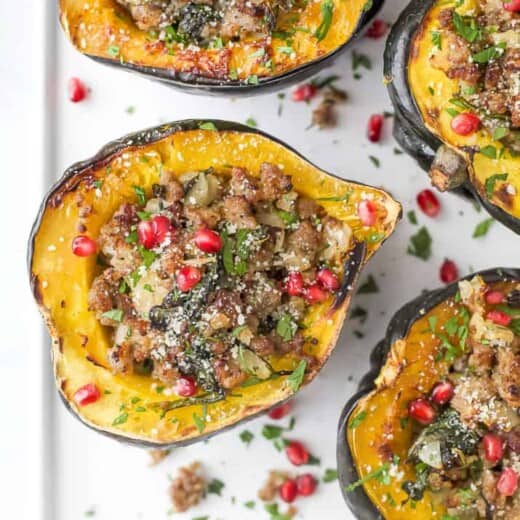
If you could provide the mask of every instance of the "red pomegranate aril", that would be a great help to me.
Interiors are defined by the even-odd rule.
[[[155,245],[161,245],[165,240],[173,238],[173,228],[170,220],[166,216],[160,215],[156,215],[151,220],[152,224],[152,228],[154,236]]]
[[[68,86],[68,90],[69,100],[75,103],[83,101],[87,96],[88,90],[84,83],[77,77],[74,77],[69,80]]]
[[[293,479],[287,479],[280,487],[279,491],[280,497],[284,502],[288,503],[292,503],[296,498],[298,494],[298,489],[296,481]]]
[[[499,478],[496,486],[499,493],[504,496],[513,496],[516,491],[518,487],[518,475],[512,468],[508,467],[503,470]]]
[[[304,289],[304,282],[302,274],[298,272],[292,272],[288,274],[288,275],[285,281],[285,291],[291,296],[299,296],[303,293]]]
[[[445,259],[441,266],[439,275],[442,282],[447,284],[453,282],[458,279],[459,275],[458,273],[458,269],[455,263],[451,260]]]
[[[291,411],[292,410],[292,406],[291,402],[286,402],[274,408],[268,412],[268,416],[272,419],[275,420],[279,420],[283,418],[288,415]]]
[[[436,404],[441,406],[449,402],[452,398],[454,394],[454,389],[453,384],[449,381],[441,381],[435,385],[431,393],[430,399]]]
[[[207,228],[203,228],[198,230],[195,234],[194,241],[196,246],[202,251],[206,253],[218,253],[222,249],[223,243],[220,235],[216,232]]]
[[[485,294],[485,302],[491,305],[496,305],[504,302],[504,295],[502,292],[498,291],[490,291]]]
[[[313,283],[306,288],[303,293],[305,301],[310,304],[314,304],[324,302],[328,297],[328,293],[317,283]]]
[[[459,135],[463,136],[467,136],[476,132],[479,128],[481,123],[479,117],[475,114],[466,112],[457,115],[452,119],[451,123],[451,127],[454,132]]]
[[[74,255],[81,257],[86,257],[90,256],[96,252],[97,248],[96,242],[90,238],[84,235],[80,235],[75,237],[72,243],[72,250]]]
[[[366,36],[373,39],[378,39],[382,37],[386,33],[387,29],[387,23],[380,19],[375,19],[371,25],[366,32]]]
[[[197,391],[197,385],[195,379],[189,376],[180,376],[177,380],[175,384],[174,391],[178,396],[185,397],[190,397],[195,395]]]
[[[297,477],[296,481],[297,485],[298,494],[302,496],[308,496],[312,495],[315,491],[317,486],[317,482],[313,475],[306,473],[308,474],[303,474]]]
[[[309,453],[305,447],[301,442],[295,441],[291,441],[286,448],[286,453],[289,460],[293,465],[299,466],[307,463],[309,459]]]
[[[483,445],[485,459],[489,462],[495,464],[501,460],[503,456],[504,452],[504,447],[502,439],[496,435],[489,433],[483,437],[482,445]]]
[[[156,244],[156,239],[153,225],[152,220],[146,220],[138,223],[137,228],[138,241],[144,248],[148,249],[152,249]]]
[[[323,268],[317,272],[316,278],[319,283],[327,290],[331,292],[334,292],[338,290],[340,286],[340,283],[336,275],[329,269]]]
[[[182,292],[186,292],[190,290],[194,287],[200,282],[201,278],[201,272],[198,268],[191,266],[185,266],[178,271],[176,278],[177,283],[178,287]]]
[[[436,412],[432,406],[429,402],[422,398],[418,398],[410,402],[408,406],[408,411],[410,416],[418,422],[425,425],[429,424],[433,422],[436,416]]]
[[[417,198],[417,203],[419,207],[423,213],[430,217],[435,217],[439,214],[440,210],[440,203],[436,195],[429,189],[425,189],[418,193]]]
[[[520,0],[509,0],[511,1],[504,2],[503,5],[504,9],[511,12],[520,12]]]
[[[96,402],[101,396],[101,392],[95,384],[89,383],[78,389],[74,394],[73,399],[78,405],[83,406]]]
[[[357,214],[361,221],[362,225],[368,227],[373,226],[376,222],[377,216],[376,205],[373,201],[369,200],[361,200],[357,205]]]
[[[368,125],[367,134],[368,139],[372,142],[379,142],[381,138],[382,131],[384,119],[383,115],[379,114],[373,114],[369,119]]]
[[[292,96],[293,101],[298,102],[309,101],[316,96],[318,89],[315,85],[308,83],[300,85],[293,91]]]
[[[512,320],[512,317],[505,313],[501,311],[497,310],[490,310],[486,315],[486,320],[492,321],[494,323],[501,326],[508,327]]]

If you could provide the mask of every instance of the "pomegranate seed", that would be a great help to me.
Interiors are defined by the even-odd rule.
[[[338,290],[340,286],[340,283],[336,275],[329,269],[325,268],[319,270],[316,276],[317,281],[326,289],[331,292],[334,292]]]
[[[428,216],[434,218],[439,214],[440,210],[440,203],[436,195],[429,189],[425,189],[418,193],[417,198],[417,203],[422,212]]]
[[[146,220],[138,223],[137,227],[137,231],[138,239],[140,244],[147,249],[152,249],[156,243],[156,239],[154,231],[154,227],[151,220]]]
[[[511,12],[520,12],[520,0],[509,0],[508,2],[504,2],[503,5],[504,9]]]
[[[453,282],[458,279],[459,275],[458,273],[458,269],[455,263],[451,260],[445,259],[440,269],[440,279],[442,282],[447,284]]]
[[[366,32],[366,36],[373,39],[378,39],[382,37],[386,33],[387,29],[387,23],[380,19],[375,19],[371,25]]]
[[[92,383],[90,383],[83,386],[77,390],[74,394],[73,398],[76,403],[81,406],[84,406],[95,402],[101,397],[101,393],[96,385]]]
[[[494,464],[500,461],[503,457],[504,451],[503,441],[496,435],[489,433],[484,436],[482,441],[486,460]]]
[[[485,294],[485,300],[488,304],[492,305],[496,305],[502,303],[504,300],[504,295],[502,292],[498,291],[490,291]]]
[[[170,221],[166,216],[160,215],[155,215],[151,220],[155,241],[155,245],[161,245],[165,240],[173,238],[173,228]]]
[[[288,274],[288,275],[285,281],[285,291],[291,296],[298,296],[302,294],[304,289],[304,282],[302,274],[298,272],[292,272]]]
[[[498,325],[506,327],[511,323],[512,317],[505,313],[501,311],[497,310],[491,310],[486,315],[486,319]]]
[[[298,476],[296,480],[297,486],[298,494],[304,496],[308,496],[312,495],[315,491],[317,486],[317,482],[313,475],[307,473],[302,475]]]
[[[180,376],[177,380],[175,384],[174,390],[176,394],[182,397],[190,397],[196,394],[197,390],[197,385],[195,379],[189,376]]]
[[[457,134],[462,136],[466,136],[472,134],[478,130],[480,126],[480,118],[476,115],[472,113],[467,112],[456,115],[451,122],[451,127],[453,131]]]
[[[198,230],[195,234],[194,241],[196,246],[202,251],[206,253],[218,253],[222,249],[223,243],[220,235],[216,232],[206,228]]]
[[[518,485],[518,474],[511,468],[505,468],[502,472],[497,483],[497,489],[500,494],[506,496],[513,496],[517,489]]]
[[[292,405],[291,402],[286,402],[269,411],[268,414],[269,417],[274,420],[278,420],[283,418],[290,413],[292,409]]]
[[[68,86],[68,90],[69,100],[75,103],[83,101],[87,96],[88,90],[84,83],[78,78],[74,77],[69,80]]]
[[[178,287],[182,292],[186,292],[190,290],[200,282],[201,278],[201,272],[198,268],[191,266],[185,266],[178,271],[176,278],[177,283]]]
[[[280,497],[284,502],[288,503],[292,503],[296,499],[298,492],[297,484],[295,480],[291,479],[287,479],[280,487],[279,491]]]
[[[453,384],[449,381],[441,381],[435,385],[431,393],[430,397],[433,402],[438,405],[443,405],[450,401],[454,394],[454,389]]]
[[[422,398],[418,398],[410,402],[408,406],[408,411],[410,416],[417,421],[422,424],[426,425],[432,423],[436,417],[436,413],[433,407],[426,400]]]
[[[367,134],[368,139],[372,142],[379,142],[381,138],[382,131],[384,119],[383,115],[379,114],[374,114],[369,118]]]
[[[293,465],[299,466],[307,463],[309,459],[309,454],[307,450],[304,445],[300,442],[296,441],[291,441],[289,445],[286,448],[286,453],[289,460]]]
[[[307,303],[312,304],[320,303],[324,301],[328,298],[328,293],[317,283],[313,283],[306,288],[303,294],[304,298]]]
[[[292,96],[293,101],[298,102],[306,101],[305,102],[309,101],[316,96],[318,89],[315,85],[308,83],[300,85],[293,91]]]
[[[361,221],[362,225],[368,227],[373,226],[376,222],[377,213],[376,212],[376,205],[373,201],[369,200],[361,200],[357,205],[357,214]]]
[[[75,237],[72,243],[72,250],[74,255],[82,257],[86,257],[91,255],[96,252],[97,248],[95,241],[88,237],[83,235],[78,235],[80,236]]]

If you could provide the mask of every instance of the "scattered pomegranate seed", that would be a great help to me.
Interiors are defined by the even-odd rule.
[[[484,453],[486,460],[494,464],[498,462],[502,459],[504,452],[504,447],[502,439],[496,435],[489,433],[483,437],[483,442]]]
[[[302,274],[298,272],[292,272],[288,274],[285,283],[285,289],[287,293],[291,296],[298,296],[302,294],[304,289],[304,282]]]
[[[387,29],[387,23],[380,19],[375,19],[371,25],[366,32],[366,36],[373,39],[378,39],[382,37],[386,33]]]
[[[292,96],[293,101],[297,102],[308,101],[315,97],[319,89],[314,85],[310,83],[300,85],[293,91]]]
[[[505,468],[502,472],[497,483],[497,489],[500,494],[506,496],[512,496],[516,492],[518,485],[518,474],[511,468]]]
[[[297,477],[296,481],[297,485],[298,494],[304,496],[308,496],[312,495],[315,491],[317,486],[317,482],[313,475],[306,473],[308,474],[303,474]]]
[[[439,214],[440,210],[440,203],[437,197],[431,189],[425,189],[418,193],[417,198],[417,203],[422,212],[428,216],[434,218]]]
[[[316,277],[317,281],[326,289],[331,292],[334,292],[338,290],[340,286],[340,283],[336,275],[329,269],[323,268],[318,271]]]
[[[501,311],[497,310],[490,310],[486,315],[486,319],[498,325],[506,327],[511,323],[512,317],[505,313]]]
[[[101,392],[95,384],[90,383],[83,386],[77,390],[74,394],[73,399],[78,405],[83,406],[96,402],[101,396]]]
[[[151,249],[163,243],[167,238],[171,239],[173,236],[173,228],[170,221],[166,216],[160,215],[155,215],[152,219],[140,222],[137,226],[137,231],[139,242],[147,249]]]
[[[379,114],[374,114],[369,118],[367,134],[368,139],[372,142],[379,142],[381,138],[382,131],[384,119],[383,115]]]
[[[408,406],[408,411],[410,416],[417,421],[422,424],[426,425],[432,423],[436,416],[436,412],[430,403],[421,397],[410,402]]]
[[[154,247],[156,243],[152,222],[151,220],[147,220],[139,222],[137,226],[137,230],[138,240],[141,245],[147,249],[150,249]]]
[[[198,268],[191,266],[185,266],[180,269],[177,274],[176,279],[178,287],[182,292],[186,292],[190,290],[194,287],[200,282],[201,278],[201,272]]]
[[[91,255],[95,253],[97,249],[97,246],[95,241],[88,237],[83,235],[78,235],[80,236],[75,237],[72,243],[72,250],[74,255],[82,257],[86,257]]]
[[[435,385],[431,393],[430,397],[433,402],[438,405],[443,405],[449,402],[452,398],[454,394],[454,389],[453,384],[449,381],[441,381]]]
[[[296,498],[298,493],[297,482],[293,479],[287,479],[280,487],[279,491],[280,497],[284,502],[288,503],[292,503]]]
[[[209,229],[205,228],[203,229],[199,229],[195,234],[194,241],[196,246],[202,251],[206,253],[218,253],[222,249],[223,243],[220,235],[216,232]]]
[[[305,447],[301,442],[295,441],[291,441],[289,445],[286,448],[286,453],[289,460],[293,465],[299,466],[307,463],[309,459],[309,453]]]
[[[511,12],[520,12],[520,0],[509,0],[508,2],[504,2],[503,5],[504,9]]]
[[[176,394],[182,397],[190,397],[196,394],[197,390],[197,385],[195,379],[189,376],[180,376],[177,380],[175,384],[174,390]]]
[[[374,225],[376,221],[377,215],[376,209],[376,205],[373,201],[369,200],[361,200],[357,205],[357,214],[360,219],[363,226],[369,227]]]
[[[478,130],[480,126],[480,118],[475,114],[467,112],[456,115],[451,122],[451,127],[454,132],[459,135],[466,136],[472,134]]]
[[[68,86],[68,90],[69,100],[75,103],[83,101],[87,96],[88,90],[84,83],[78,78],[74,77],[69,80]]]
[[[488,304],[492,305],[496,305],[499,304],[503,302],[505,298],[503,293],[499,291],[490,291],[485,294],[485,300]]]
[[[306,302],[310,304],[314,304],[324,302],[328,297],[328,293],[317,283],[313,283],[307,287],[304,291],[303,295]]]
[[[288,415],[291,411],[292,410],[292,406],[291,402],[285,402],[269,411],[268,414],[269,417],[274,420],[278,420],[283,418]]]
[[[452,260],[445,259],[441,266],[439,275],[442,282],[447,284],[453,282],[458,279],[459,275],[457,266]]]

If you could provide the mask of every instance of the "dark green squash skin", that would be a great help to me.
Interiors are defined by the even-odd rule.
[[[202,123],[212,123],[217,130],[225,130],[260,135],[284,147],[288,152],[299,156],[308,163],[313,164],[295,150],[280,140],[260,130],[238,123],[220,120],[200,120],[190,119],[165,124],[129,134],[106,145],[94,156],[86,160],[74,164],[67,169],[62,176],[49,190],[43,200],[29,236],[27,255],[27,263],[30,286],[36,302],[41,302],[40,297],[32,276],[31,268],[35,237],[38,230],[46,207],[51,204],[55,194],[66,185],[68,190],[73,190],[81,179],[89,176],[91,171],[110,161],[114,155],[131,146],[141,146],[151,144],[177,132],[199,129]],[[95,427],[85,422],[70,405],[61,393],[59,393],[63,403],[69,412],[77,419],[92,430],[129,445],[145,448],[170,448],[184,446],[205,440],[264,414],[269,410],[265,410],[241,420],[225,428],[184,441],[165,444],[127,438]],[[346,274],[331,306],[330,312],[337,308],[349,297],[353,295],[359,280],[360,268],[365,264],[366,250],[366,243],[358,242],[345,262],[344,269]],[[326,173],[331,177],[346,180],[330,173]],[[281,401],[273,404],[273,408],[285,402]],[[356,182],[360,187],[364,184]],[[399,214],[397,221],[401,218]]]
[[[420,24],[436,0],[412,0],[400,15],[392,28],[387,41],[384,54],[384,74],[388,90],[395,112],[393,135],[402,148],[417,161],[421,168],[428,172],[434,159],[437,149],[444,143],[427,129],[409,87],[408,80],[408,66],[411,43]],[[451,191],[469,200],[475,199],[484,207],[491,216],[516,233],[520,234],[520,220],[490,202],[486,197],[482,196],[468,178],[462,186]]]
[[[192,94],[210,96],[244,97],[275,92],[305,80],[315,75],[325,68],[331,66],[334,62],[360,35],[382,7],[384,0],[372,0],[372,7],[363,13],[353,34],[345,43],[332,52],[279,75],[275,76],[260,78],[258,85],[252,85],[236,80],[219,80],[201,77],[191,73],[180,73],[160,68],[149,67],[127,63],[122,63],[116,59],[102,58],[86,54],[86,56],[100,63],[124,70],[128,72],[132,72],[167,85],[171,87]]]
[[[348,400],[343,409],[339,420],[336,455],[337,455],[338,479],[342,494],[347,505],[358,520],[382,520],[383,518],[364,491],[363,485],[350,492],[346,492],[346,487],[360,479],[347,440],[347,426],[351,415],[360,400],[374,389],[374,382],[385,363],[392,344],[396,341],[405,337],[413,324],[426,313],[449,298],[454,296],[458,290],[458,280],[450,285],[423,294],[401,307],[391,319],[386,332],[385,338],[376,345],[370,356],[370,369],[362,378],[358,386],[358,391]],[[479,274],[486,283],[494,283],[505,279],[520,281],[520,269],[514,268],[495,268],[473,273],[460,280],[469,280]]]

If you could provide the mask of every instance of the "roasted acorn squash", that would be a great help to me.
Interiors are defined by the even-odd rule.
[[[410,403],[420,398],[432,399],[432,390],[438,381],[457,381],[457,374],[449,371],[452,364],[464,354],[468,330],[475,326],[466,312],[466,326],[455,331],[447,329],[462,319],[462,305],[458,282],[446,287],[423,294],[400,309],[390,321],[385,338],[375,348],[370,358],[371,369],[361,380],[358,391],[345,405],[340,419],[337,443],[337,456],[340,486],[345,500],[357,518],[394,520],[410,517],[419,519],[452,518],[442,503],[443,492],[422,491],[421,499],[412,500],[405,482],[415,482],[418,468],[409,453],[420,424],[411,417]],[[520,269],[496,268],[471,275],[464,279],[467,288],[480,276],[491,291],[514,294],[513,312],[518,315]],[[453,338],[461,341],[462,352],[453,353],[451,349],[460,347]],[[434,405],[438,419],[442,418],[442,408]],[[513,337],[511,328],[497,328]],[[448,442],[453,441],[453,434],[448,434]]]
[[[264,411],[290,397],[299,386],[285,376],[293,372],[296,364],[290,355],[271,360],[273,368],[286,374],[240,389],[213,403],[198,403],[173,410],[176,398],[159,393],[158,385],[146,374],[114,375],[107,365],[107,352],[111,345],[108,331],[88,309],[87,296],[92,283],[102,268],[93,256],[81,258],[72,253],[71,242],[80,233],[96,239],[102,226],[124,202],[135,203],[139,198],[134,186],[139,185],[143,197],[150,194],[163,168],[179,176],[191,172],[212,169],[213,175],[229,176],[231,164],[255,173],[264,161],[275,164],[290,176],[291,184],[297,192],[311,199],[320,200],[328,214],[349,225],[353,235],[346,250],[341,286],[334,297],[312,307],[305,319],[306,334],[318,340],[311,346],[316,362],[302,380],[305,385],[314,378],[335,347],[361,268],[392,232],[401,214],[401,206],[382,190],[346,181],[320,170],[281,142],[261,132],[242,125],[220,121],[204,121],[188,120],[164,125],[130,135],[107,145],[95,157],[71,166],[46,196],[31,235],[28,258],[32,291],[53,339],[52,354],[56,383],[61,397],[73,414],[88,426],[117,438],[143,445],[178,445],[199,440]],[[356,213],[356,205],[365,198],[373,200],[377,209],[377,220],[372,226],[364,227]],[[75,391],[90,383],[94,384],[101,394],[96,402],[81,407],[74,399]]]
[[[238,41],[222,38],[217,34],[202,43],[190,40],[180,33],[179,25],[188,20],[191,29],[200,31],[200,16],[190,12],[178,21],[158,31],[149,31],[138,28],[134,10],[134,19],[124,5],[146,4],[147,0],[140,1],[92,0],[59,0],[61,24],[75,47],[84,54],[98,61],[146,76],[195,93],[208,94],[250,95],[260,91],[280,89],[315,74],[331,62],[366,25],[381,7],[383,0],[323,0],[319,2],[289,2],[287,8],[282,1],[266,0],[254,0],[266,5],[270,13],[274,4],[279,13],[275,22],[266,23],[266,16],[261,17],[262,31],[266,24],[272,26],[269,34],[247,34]],[[212,1],[201,0],[184,7],[201,8],[203,4],[212,4]],[[244,3],[244,12],[252,10]],[[148,27],[148,18],[142,26]],[[170,2],[181,5],[187,2]]]
[[[450,190],[475,197],[492,216],[516,232],[520,233],[520,158],[518,152],[520,132],[500,105],[498,109],[504,113],[495,114],[487,105],[496,99],[496,92],[500,94],[506,91],[505,85],[487,97],[487,89],[496,88],[490,86],[491,69],[493,64],[504,70],[511,68],[508,64],[493,60],[508,59],[508,53],[517,53],[514,30],[505,31],[499,35],[513,44],[506,49],[501,42],[494,47],[479,34],[488,33],[479,28],[476,15],[479,11],[480,0],[467,0],[461,3],[438,0],[412,0],[392,28],[385,51],[385,77],[396,114],[394,135],[403,148],[418,161],[422,168],[428,171],[433,185],[442,191]],[[456,115],[468,113],[477,113],[481,122],[479,130],[466,135],[460,135],[454,131],[453,122]],[[455,11],[453,27],[448,19],[451,11]],[[503,10],[512,19],[520,15]],[[461,53],[467,54],[465,63],[460,63]],[[502,2],[497,2],[498,10],[502,9]],[[490,32],[489,38],[499,37]],[[486,105],[479,105],[483,99]]]

